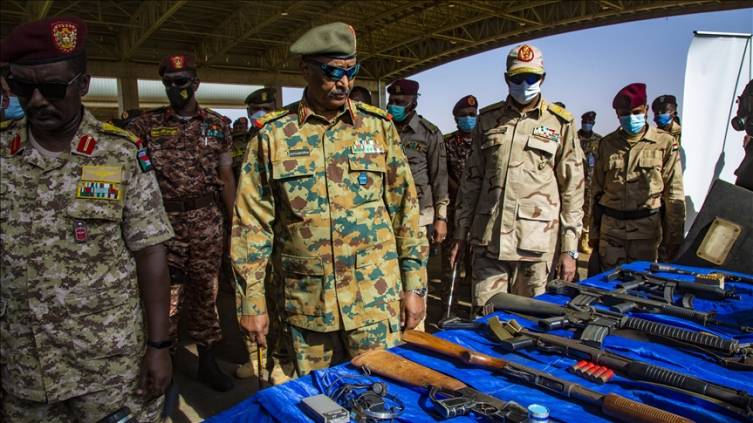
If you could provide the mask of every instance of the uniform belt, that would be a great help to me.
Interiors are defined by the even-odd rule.
[[[619,220],[636,220],[645,218],[660,212],[661,208],[651,209],[646,209],[630,211],[622,211],[603,206],[603,214]]]
[[[185,212],[203,208],[211,204],[216,201],[216,194],[214,192],[201,197],[185,199],[174,199],[169,200],[167,199],[163,200],[164,205],[166,212]]]

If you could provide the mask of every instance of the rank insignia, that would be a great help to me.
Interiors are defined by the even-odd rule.
[[[89,133],[81,138],[77,146],[76,151],[85,155],[91,155],[96,145],[96,141]]]
[[[137,159],[142,171],[143,172],[147,172],[153,170],[153,166],[151,163],[150,159],[149,159],[145,150],[142,150],[137,153]]]
[[[10,148],[10,154],[12,155],[14,154],[20,150],[20,135],[16,133],[11,141]]]
[[[363,172],[359,175],[358,180],[360,185],[364,185],[367,184],[368,180],[368,177],[366,173],[364,172]]]
[[[361,140],[357,140],[351,148],[352,154],[372,154],[374,153],[379,154],[384,153],[382,146],[373,140],[366,140],[368,141]]]
[[[121,172],[122,168],[118,167],[102,166],[83,166],[82,171],[82,181],[108,182],[117,183],[121,182]]]
[[[88,233],[86,224],[84,220],[73,219],[73,225],[74,239],[76,243],[85,243],[88,239]]]
[[[115,184],[91,182],[86,182],[81,186],[77,186],[76,198],[89,199],[101,199],[119,201],[121,192],[119,188],[115,188]]]
[[[424,151],[420,143],[416,142],[410,142],[406,144],[405,144],[404,148],[409,149],[420,152]]]
[[[559,134],[553,129],[544,126],[540,126],[533,129],[533,135],[539,137],[550,140],[554,141],[559,142]]]

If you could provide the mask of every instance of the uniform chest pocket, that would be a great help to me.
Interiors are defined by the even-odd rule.
[[[178,136],[169,136],[167,137],[159,137],[150,140],[147,148],[151,163],[156,169],[160,170],[179,160],[185,160],[186,150],[185,152],[185,147]]]
[[[658,151],[644,151],[644,156],[639,158],[637,170],[641,172],[641,177],[645,179],[650,198],[660,196],[663,189],[663,182],[661,173],[663,165],[662,158],[653,156],[656,153],[662,153]]]
[[[74,199],[67,209],[68,221],[70,228],[67,232],[71,240],[78,244],[105,245],[115,243],[121,238],[120,225],[122,218],[124,203],[123,198],[124,194],[121,190],[121,200],[93,199]]]
[[[386,172],[386,162],[383,154],[375,153],[368,153],[364,154],[352,155],[348,157],[350,171],[348,180],[351,192],[355,195],[353,202],[355,205],[380,200],[383,194],[384,177]]]
[[[509,148],[506,147],[511,143],[512,134],[508,133],[508,127],[503,127],[501,128],[495,128],[490,130],[485,133],[482,143],[480,147],[481,153],[486,159],[486,169],[496,171],[499,163],[506,163],[506,157],[508,154]]]
[[[558,142],[554,141],[541,139],[534,136],[530,136],[525,148],[528,158],[525,162],[524,167],[526,170],[534,172],[539,172],[547,170],[553,170],[554,166],[554,158],[560,146]]]
[[[321,195],[318,188],[320,183],[316,178],[316,163],[313,158],[304,157],[300,158],[289,158],[273,163],[272,176],[281,197],[286,200],[287,204],[293,212],[297,214],[319,210],[320,204],[319,205]]]

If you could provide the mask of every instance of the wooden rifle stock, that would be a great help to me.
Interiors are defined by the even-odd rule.
[[[463,382],[445,375],[429,368],[384,350],[375,350],[360,355],[352,359],[350,363],[359,368],[366,366],[369,372],[398,381],[410,386],[421,387],[427,383],[434,386],[449,390],[455,391],[467,387]]]
[[[568,397],[575,397],[601,406],[604,413],[609,416],[630,423],[693,423],[689,419],[613,394],[605,395],[517,363],[507,361],[480,353],[427,333],[410,330],[403,333],[403,341],[410,343],[435,352],[459,359],[466,363],[499,371],[508,376],[515,377],[515,371],[521,371],[536,377],[535,382],[524,378],[537,386],[559,393]],[[538,383],[541,376],[551,383],[542,384]],[[549,388],[549,386],[561,386],[560,390]],[[508,366],[513,368],[511,372],[503,371]]]

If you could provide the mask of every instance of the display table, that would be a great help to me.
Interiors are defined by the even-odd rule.
[[[614,393],[691,419],[698,423],[746,421],[753,421],[729,410],[715,402],[661,386],[632,380],[616,375],[606,384],[598,385],[569,373],[565,370],[576,363],[576,359],[532,351],[507,353],[482,331],[460,330],[444,330],[435,335],[483,353],[526,365],[602,393]],[[451,376],[478,390],[506,401],[514,401],[522,405],[540,404],[550,408],[550,420],[576,423],[613,421],[601,412],[600,408],[519,383],[489,371],[468,366],[459,361],[407,345],[392,348],[391,352]],[[239,423],[282,422],[311,422],[297,405],[302,398],[322,393],[325,387],[341,374],[364,374],[348,363],[259,392],[231,409],[211,418],[207,422]],[[735,389],[753,391],[753,372],[725,370],[703,354],[689,353],[662,345],[612,335],[605,338],[604,348],[622,355],[700,378]],[[717,320],[749,326],[753,325],[753,285],[727,283],[727,289],[733,287],[743,300],[728,300],[719,302],[696,299],[694,303],[695,309],[701,311],[718,310]],[[410,423],[443,421],[434,410],[426,391],[422,389],[402,386],[389,380],[375,377],[388,383],[390,394],[397,394],[406,405],[405,413],[396,421]],[[742,343],[753,343],[753,334],[741,334],[735,330],[722,328],[705,328],[692,322],[670,317],[645,314],[631,315],[688,329],[701,330],[727,338],[736,338]],[[580,283],[608,289],[615,289],[617,282],[605,282],[601,274]],[[536,322],[499,312],[494,314],[501,320],[515,319],[520,325],[532,329],[538,328]],[[552,303],[565,304],[569,297],[545,294],[536,298]],[[623,267],[635,270],[647,270],[649,263],[639,262]],[[484,421],[479,417],[463,416],[450,420],[454,422]],[[572,338],[574,332],[561,330],[550,333]],[[692,277],[680,275],[663,275],[692,282]],[[710,273],[709,269],[683,268],[702,273]]]

